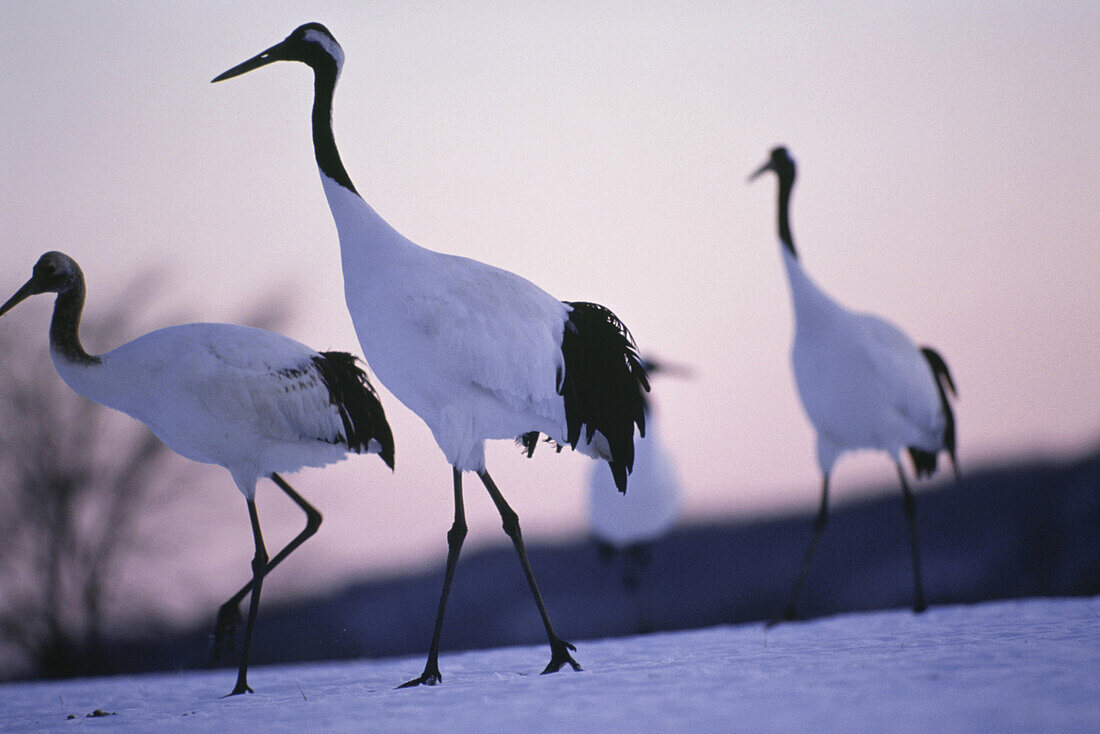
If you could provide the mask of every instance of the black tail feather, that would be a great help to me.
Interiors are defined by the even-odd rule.
[[[564,370],[559,379],[558,391],[564,398],[567,427],[567,441],[574,450],[582,438],[582,425],[585,443],[590,442],[597,431],[607,440],[611,455],[609,463],[617,488],[625,493],[628,473],[633,469],[634,451],[634,425],[638,427],[640,437],[645,435],[646,393],[649,389],[648,377],[634,341],[624,324],[608,308],[588,302],[566,302],[571,308],[565,327],[562,344]]]
[[[940,398],[945,420],[943,440],[943,449],[947,450],[956,478],[959,474],[956,452],[956,427],[954,413],[948,398],[948,390],[953,398],[957,396],[957,389],[945,361],[940,354],[930,347],[921,347],[921,352],[931,368]],[[928,452],[915,447],[908,447],[918,477],[931,475],[936,469],[937,452]]]
[[[329,390],[332,404],[337,407],[343,424],[346,446],[357,453],[367,451],[371,439],[376,440],[381,446],[380,456],[389,468],[394,469],[394,440],[381,403],[365,372],[357,364],[356,356],[343,352],[323,352],[313,358],[323,382]]]

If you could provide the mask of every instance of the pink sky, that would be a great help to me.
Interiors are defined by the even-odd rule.
[[[0,288],[15,292],[42,251],[61,248],[85,266],[90,313],[121,294],[118,287],[149,267],[171,270],[163,311],[186,309],[192,320],[229,321],[271,290],[285,291],[296,316],[282,331],[317,348],[359,349],[343,301],[336,234],[319,183],[309,136],[310,73],[301,65],[279,64],[217,86],[208,80],[314,19],[327,24],[348,54],[333,115],[337,141],[358,191],[400,231],[424,246],[479,259],[518,272],[563,299],[602,301],[627,322],[644,352],[692,365],[696,379],[655,383],[664,439],[679,460],[688,519],[812,506],[819,492],[811,429],[800,410],[789,369],[791,310],[774,231],[775,181],[744,182],[775,144],[787,144],[800,165],[792,222],[806,268],[839,301],[886,316],[945,356],[958,382],[959,454],[963,471],[996,461],[1081,452],[1100,440],[1100,287],[1100,144],[1100,5],[1077,3],[763,4],[690,3],[671,12],[664,3],[495,4],[324,3],[308,17],[268,3],[83,5],[55,2],[3,8],[2,161],[5,172]],[[320,535],[265,586],[265,596],[314,587],[341,574],[442,561],[451,511],[448,468],[422,422],[382,391],[397,443],[396,475],[369,456],[291,478],[327,516]],[[586,458],[547,452],[528,463],[508,441],[489,450],[489,467],[533,539],[580,534],[584,525]],[[226,596],[247,575],[251,546],[245,506],[221,470],[201,472],[200,515],[225,518],[208,538],[163,583],[203,579],[182,606]],[[873,455],[842,460],[833,479],[839,501],[894,480],[890,461]],[[472,544],[505,541],[490,502],[472,481],[468,501]],[[260,505],[272,538],[295,533],[300,519],[274,490],[260,490]]]

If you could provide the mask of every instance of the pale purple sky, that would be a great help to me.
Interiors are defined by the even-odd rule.
[[[629,325],[643,351],[693,366],[696,379],[655,384],[665,441],[678,458],[688,519],[812,506],[819,491],[812,430],[801,412],[788,366],[792,316],[774,230],[775,180],[744,182],[775,144],[787,144],[800,165],[792,222],[805,266],[822,286],[845,304],[886,316],[945,355],[958,383],[959,454],[963,472],[996,461],[1079,452],[1100,442],[1100,254],[1100,144],[1100,6],[1095,3],[679,3],[442,3],[319,3],[308,13],[269,3],[43,3],[4,6],[0,130],[3,171],[0,289],[14,292],[46,249],[64,249],[85,267],[93,313],[138,272],[159,267],[172,271],[163,299],[166,312],[185,307],[193,320],[228,321],[275,288],[286,293],[296,316],[282,331],[317,348],[359,350],[343,301],[337,238],[319,183],[309,136],[310,72],[302,65],[278,64],[216,86],[210,78],[282,39],[303,21],[325,22],[348,54],[333,113],[337,142],[359,192],[398,230],[420,244],[513,269],[562,299],[604,302]],[[398,445],[396,475],[368,456],[291,478],[327,516],[321,533],[264,590],[308,589],[343,572],[442,562],[450,516],[450,471],[422,422],[381,390]],[[575,535],[583,529],[588,459],[547,451],[527,462],[508,441],[489,450],[489,468],[522,519],[528,539]],[[201,514],[225,518],[215,557],[193,558],[175,577],[201,578],[212,600],[246,577],[251,544],[245,507],[226,473],[201,472]],[[889,460],[872,455],[841,460],[834,477],[838,501],[895,480]],[[467,491],[472,545],[503,540],[495,512],[474,480]],[[300,518],[273,489],[260,490],[271,537],[295,533]]]

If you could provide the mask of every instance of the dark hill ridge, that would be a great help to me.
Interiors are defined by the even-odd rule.
[[[1100,594],[1100,451],[1069,463],[1037,462],[975,471],[956,482],[916,493],[926,593],[931,605],[1016,597]],[[531,546],[530,555],[557,631],[575,643],[584,639],[769,619],[781,612],[811,533],[810,515],[747,522],[730,522],[682,527],[655,545],[650,566],[633,596],[620,582],[618,570],[601,562],[593,544]],[[410,576],[356,583],[330,596],[265,607],[254,643],[253,664],[323,659],[424,654],[429,641],[442,574],[441,568]],[[808,617],[851,611],[909,606],[912,594],[910,557],[900,495],[894,487],[868,499],[835,507],[803,594],[802,615]],[[544,642],[544,633],[512,549],[506,546],[463,555],[452,593],[442,643],[444,651]],[[209,628],[181,634],[105,644],[98,672],[111,673],[199,667],[203,665]]]

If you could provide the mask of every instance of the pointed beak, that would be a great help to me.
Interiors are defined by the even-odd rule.
[[[773,166],[771,161],[768,161],[755,171],[748,177],[747,181],[751,183],[753,181],[766,171],[774,170]]]
[[[657,374],[666,375],[684,379],[693,379],[695,375],[695,370],[690,366],[686,364],[675,362],[670,362],[663,359],[659,361],[646,359],[645,363],[647,374],[651,376]]]
[[[240,64],[224,72],[213,79],[212,83],[218,82],[235,77],[274,62],[286,59],[285,47],[286,41],[283,41]]]
[[[9,300],[0,307],[0,316],[2,316],[21,302],[29,297],[37,294],[41,292],[38,287],[34,277],[25,283]]]

